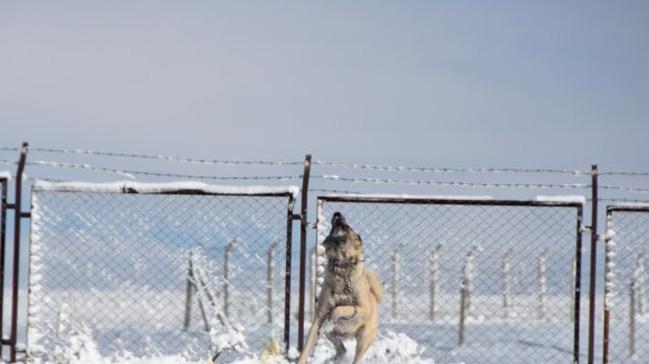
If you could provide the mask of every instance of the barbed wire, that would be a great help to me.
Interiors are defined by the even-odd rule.
[[[21,148],[15,147],[0,147],[0,151],[19,151],[20,149]]]
[[[633,203],[649,203],[649,200],[636,199],[624,198],[599,198],[598,201],[603,202],[614,202]],[[590,202],[593,200],[590,198],[586,200]]]
[[[311,189],[310,187],[309,192],[334,193],[341,194],[359,194],[362,192],[356,191],[343,190],[333,189],[327,189],[315,188]]]
[[[305,162],[299,161],[280,161],[258,160],[219,160],[199,158],[182,157],[165,155],[136,153],[114,152],[97,151],[84,149],[38,148],[34,146],[31,151],[47,153],[72,154],[78,154],[99,156],[133,158],[138,159],[159,160],[186,163],[212,165],[255,165],[278,166],[301,165]]]
[[[633,187],[614,185],[599,185],[599,188],[603,190],[612,190],[628,192],[647,193],[649,193],[649,188]]]
[[[586,189],[592,186],[588,184],[578,183],[505,183],[479,182],[451,181],[410,180],[394,179],[387,179],[363,177],[343,177],[336,175],[313,175],[310,177],[321,179],[337,181],[360,183],[389,184],[418,185],[428,185],[454,187],[469,187],[492,188],[519,188],[542,189],[556,189],[560,188],[569,189]]]
[[[532,173],[536,173],[540,174],[544,173],[580,175],[590,175],[591,171],[584,171],[568,169],[537,169],[515,168],[468,168],[426,167],[393,166],[387,165],[381,165],[358,163],[350,163],[334,161],[327,161],[317,160],[313,163],[317,165],[341,167],[379,171],[400,172],[422,172],[445,173]]]
[[[301,175],[289,176],[213,176],[186,174],[130,170],[125,170],[107,167],[97,166],[87,164],[51,161],[44,161],[39,160],[35,161],[30,161],[26,162],[27,165],[40,166],[59,168],[67,168],[91,170],[93,171],[114,173],[116,174],[123,175],[129,178],[135,179],[134,175],[139,175],[159,177],[167,177],[193,179],[216,180],[279,180],[284,181],[302,179]]]
[[[649,176],[649,172],[639,172],[619,171],[606,171],[602,172],[599,172],[599,175],[606,176]]]

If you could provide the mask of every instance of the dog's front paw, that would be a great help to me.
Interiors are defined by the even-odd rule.
[[[334,309],[331,314],[331,319],[334,323],[341,319],[346,319],[353,315],[354,309],[353,307],[349,306],[339,306]]]
[[[342,314],[341,307],[336,307],[332,312],[330,317],[331,319],[331,321],[335,322],[339,320],[341,318]]]

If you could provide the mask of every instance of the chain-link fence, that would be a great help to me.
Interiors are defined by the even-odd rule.
[[[28,336],[28,347],[33,357],[45,356],[49,359],[74,355],[74,351],[95,348],[99,356],[116,358],[130,356],[179,355],[192,360],[202,360],[223,352],[225,358],[232,354],[226,350],[248,346],[257,351],[272,335],[281,340],[287,329],[288,291],[286,284],[290,274],[290,251],[292,211],[297,188],[218,188],[214,186],[147,184],[116,185],[112,184],[67,184],[37,183],[33,186],[30,261],[30,286]]]
[[[605,307],[604,346],[605,362],[618,363],[646,363],[649,355],[649,284],[647,275],[649,270],[649,206],[621,205],[614,205],[607,208],[607,230],[605,238],[606,246]]]
[[[328,195],[318,198],[318,243],[322,242],[329,232],[329,220],[335,211],[342,212],[353,229],[361,235],[364,243],[366,265],[376,268],[385,284],[386,293],[380,305],[382,330],[404,333],[426,347],[426,353],[440,362],[494,363],[524,362],[545,363],[572,362],[579,354],[579,340],[582,201],[504,201],[488,199],[436,199],[393,197]],[[318,272],[325,258],[312,247],[310,305],[312,311]]]

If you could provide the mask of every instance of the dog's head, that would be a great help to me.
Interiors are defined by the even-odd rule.
[[[339,212],[334,212],[331,223],[331,230],[328,236],[323,243],[328,261],[340,264],[355,264],[363,260],[363,255],[362,249],[363,243],[361,238],[347,223],[344,216]]]

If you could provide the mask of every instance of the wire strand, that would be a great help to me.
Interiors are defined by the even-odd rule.
[[[21,148],[15,147],[0,147],[0,151],[19,151],[20,149]]]
[[[649,176],[649,172],[643,172],[637,171],[639,172],[621,171],[610,171],[606,172],[599,172],[599,175],[608,176]]]
[[[278,166],[303,165],[303,161],[280,161],[258,160],[215,160],[198,158],[180,157],[164,155],[133,153],[96,151],[84,149],[70,149],[48,148],[30,148],[31,151],[47,153],[72,154],[77,154],[101,156],[114,157],[134,158],[138,159],[159,160],[186,163],[212,165],[257,165]]]
[[[592,187],[588,184],[576,183],[565,183],[561,184],[545,183],[501,183],[479,182],[447,181],[432,181],[412,180],[390,179],[351,177],[343,177],[336,175],[311,175],[314,178],[337,181],[360,183],[389,184],[418,185],[448,186],[453,187],[469,187],[492,188],[518,188],[541,189],[553,189],[557,188],[576,189],[584,189]]]
[[[603,190],[608,190],[623,191],[628,192],[645,193],[649,193],[649,188],[633,187],[614,185],[600,185],[599,188]]]
[[[294,176],[212,176],[184,174],[144,171],[115,169],[115,168],[97,166],[85,164],[51,161],[29,161],[25,164],[29,165],[49,167],[60,168],[67,168],[91,170],[93,171],[114,173],[116,174],[123,175],[129,178],[135,179],[134,175],[139,175],[159,177],[168,177],[194,179],[219,180],[279,180],[283,181],[301,179],[302,177],[298,175]]]
[[[599,198],[601,199],[597,199],[601,202],[619,202],[638,203],[649,203],[649,200],[634,199],[624,198]],[[591,201],[593,199],[589,198],[586,200]]]
[[[422,172],[445,173],[533,173],[550,173],[559,174],[584,175],[590,175],[590,171],[585,171],[565,169],[536,169],[514,168],[451,168],[419,167],[397,166],[354,163],[349,163],[333,161],[326,161],[318,160],[313,164],[327,166],[343,167],[357,169],[361,169],[378,171],[401,172]]]

